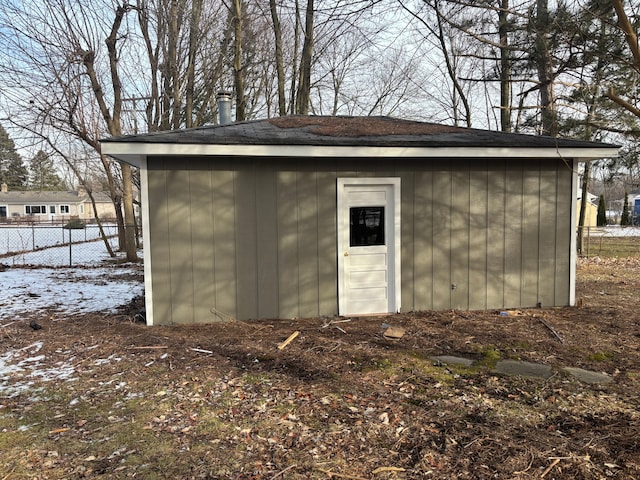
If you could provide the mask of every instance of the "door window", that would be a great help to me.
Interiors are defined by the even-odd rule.
[[[384,206],[350,207],[350,246],[355,247],[385,245],[385,231]]]

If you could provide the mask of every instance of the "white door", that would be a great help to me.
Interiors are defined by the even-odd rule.
[[[339,315],[353,315],[397,312],[400,308],[400,178],[338,178],[337,211],[339,307]]]

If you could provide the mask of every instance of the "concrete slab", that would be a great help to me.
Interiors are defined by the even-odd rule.
[[[573,376],[579,380],[585,383],[594,384],[609,383],[613,381],[612,377],[606,374],[572,367],[565,367],[561,369],[561,370]]]
[[[550,378],[553,374],[553,369],[550,367],[545,365],[522,361],[512,360],[500,360],[496,365],[492,372],[505,375],[530,377],[546,379]]]
[[[445,355],[440,356],[432,356],[428,358],[439,364],[454,365],[459,365],[468,367],[472,365],[475,361],[470,359],[461,357]]]

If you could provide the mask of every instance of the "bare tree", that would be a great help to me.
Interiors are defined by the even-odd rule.
[[[122,32],[128,29],[126,18],[133,8],[127,3],[117,4],[112,9],[106,4],[97,4],[93,12],[85,11],[85,5],[72,4],[64,0],[48,0],[24,10],[11,2],[0,3],[2,14],[13,19],[8,35],[3,36],[4,47],[14,53],[15,57],[3,65],[3,77],[10,76],[17,84],[15,94],[19,99],[16,105],[27,109],[14,117],[22,126],[41,125],[42,138],[47,138],[48,129],[56,129],[91,146],[96,152],[100,152],[99,135],[118,135],[122,133],[120,118],[123,104],[123,91],[119,67],[119,42],[127,36]],[[124,218],[120,225],[124,241],[123,247],[130,262],[137,259],[133,221],[133,193],[130,182],[122,186],[122,203]],[[126,180],[131,176],[131,166],[121,163],[122,176]],[[117,197],[117,190],[111,185],[112,198]],[[36,95],[25,94],[27,89],[40,94]],[[100,118],[103,128],[94,128]]]

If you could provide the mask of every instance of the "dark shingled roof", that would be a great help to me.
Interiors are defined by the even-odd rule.
[[[292,116],[227,124],[118,137],[105,139],[101,142],[165,144],[258,145],[314,145],[318,146],[435,147],[535,147],[544,148],[597,147],[614,146],[596,142],[509,133],[458,127],[383,117],[363,117]]]
[[[26,204],[31,203],[35,204],[64,203],[76,204],[90,201],[90,198],[85,193],[81,193],[77,191],[22,191],[10,190],[6,192],[0,192],[0,204],[4,203],[11,204]],[[93,195],[96,202],[104,202],[111,203],[111,200],[105,192],[94,192]]]

